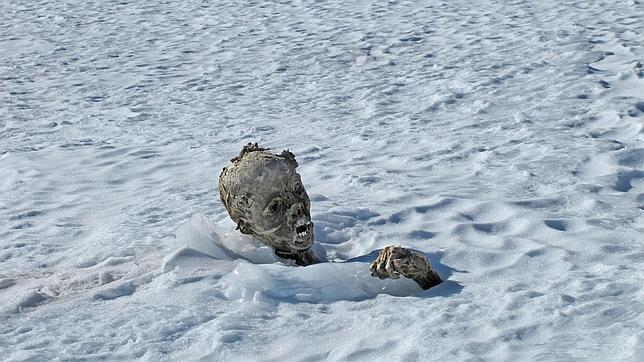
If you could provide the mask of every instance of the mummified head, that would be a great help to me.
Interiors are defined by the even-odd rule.
[[[293,154],[287,150],[278,155],[261,148],[256,144],[249,143],[243,148],[238,157],[231,159],[232,163],[224,168],[219,178],[219,190],[221,199],[230,216],[242,233],[249,234],[273,247],[277,252],[290,253],[298,253],[310,248],[313,243],[313,226],[310,215],[310,201],[301,181],[301,177],[295,170],[298,165]]]

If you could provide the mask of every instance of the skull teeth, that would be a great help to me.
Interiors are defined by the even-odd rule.
[[[308,228],[306,224],[304,224],[297,226],[295,229],[296,235],[299,237],[304,237],[306,236],[308,232]]]

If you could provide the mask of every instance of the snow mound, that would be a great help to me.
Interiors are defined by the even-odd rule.
[[[234,263],[234,269],[220,280],[221,289],[226,297],[232,300],[246,301],[276,301],[325,303],[342,300],[362,300],[374,297],[379,294],[387,294],[397,296],[407,296],[415,294],[423,290],[413,281],[405,278],[380,280],[371,276],[369,270],[370,263],[357,261],[353,262],[326,262],[305,267],[294,267],[292,262],[277,257],[270,248],[253,239],[234,230],[228,230],[210,221],[204,215],[196,214],[177,231],[177,240],[182,245],[218,260]],[[174,253],[165,258],[163,270],[168,271],[177,264],[175,259],[180,255],[185,258],[186,253]]]
[[[387,294],[397,296],[407,296],[415,294],[423,290],[413,281],[405,278],[380,280],[369,275],[369,264],[356,262],[348,263],[329,263],[317,264],[302,268],[298,268],[281,265],[255,265],[241,260],[233,271],[222,278],[221,285],[224,295],[231,299],[242,301],[265,301],[267,297],[275,301],[326,303],[342,300],[361,300],[374,297],[379,294]]]

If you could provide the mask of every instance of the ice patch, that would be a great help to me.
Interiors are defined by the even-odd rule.
[[[128,283],[124,283],[116,287],[106,289],[98,292],[94,295],[93,299],[98,301],[103,300],[110,300],[125,296],[128,296],[132,294],[136,291],[136,286],[129,282]]]
[[[179,243],[215,259],[235,262],[234,270],[222,277],[219,286],[228,299],[243,301],[257,301],[270,299],[276,301],[325,303],[342,300],[362,300],[374,297],[379,294],[388,294],[396,296],[409,296],[422,291],[415,281],[406,278],[381,280],[370,275],[368,262],[325,262],[305,267],[294,267],[291,262],[277,257],[271,248],[263,245],[253,239],[234,230],[228,230],[208,220],[204,215],[196,214],[177,231],[177,239]],[[179,254],[186,256],[185,252],[180,251],[166,256],[162,269],[167,272],[172,269]]]
[[[255,265],[241,260],[233,271],[222,278],[220,284],[225,296],[231,299],[241,301],[264,301],[267,297],[276,301],[297,302],[327,303],[342,300],[362,300],[374,297],[379,294],[387,294],[397,296],[409,296],[423,291],[413,280],[402,278],[394,280],[390,279],[381,280],[370,275],[368,263],[351,262],[347,263],[323,263],[299,268],[280,265]]]
[[[266,263],[273,263],[282,260],[275,255],[270,247],[261,244],[252,238],[237,231],[228,229],[213,223],[201,214],[195,214],[189,221],[180,227],[176,234],[178,242],[204,254],[216,259],[223,260],[244,259],[253,263],[261,264]]]

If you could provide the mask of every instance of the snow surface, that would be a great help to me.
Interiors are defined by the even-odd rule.
[[[587,1],[301,1],[56,1],[0,1],[0,354],[4,360],[98,359],[197,360],[622,360],[644,360],[644,6],[641,0]],[[217,176],[222,167],[249,141],[296,153],[305,185],[311,197],[317,252],[333,262],[300,269],[283,263],[251,239],[238,235],[217,197]],[[380,282],[365,274],[375,251],[392,243],[423,250],[447,282],[421,293],[405,280]]]

